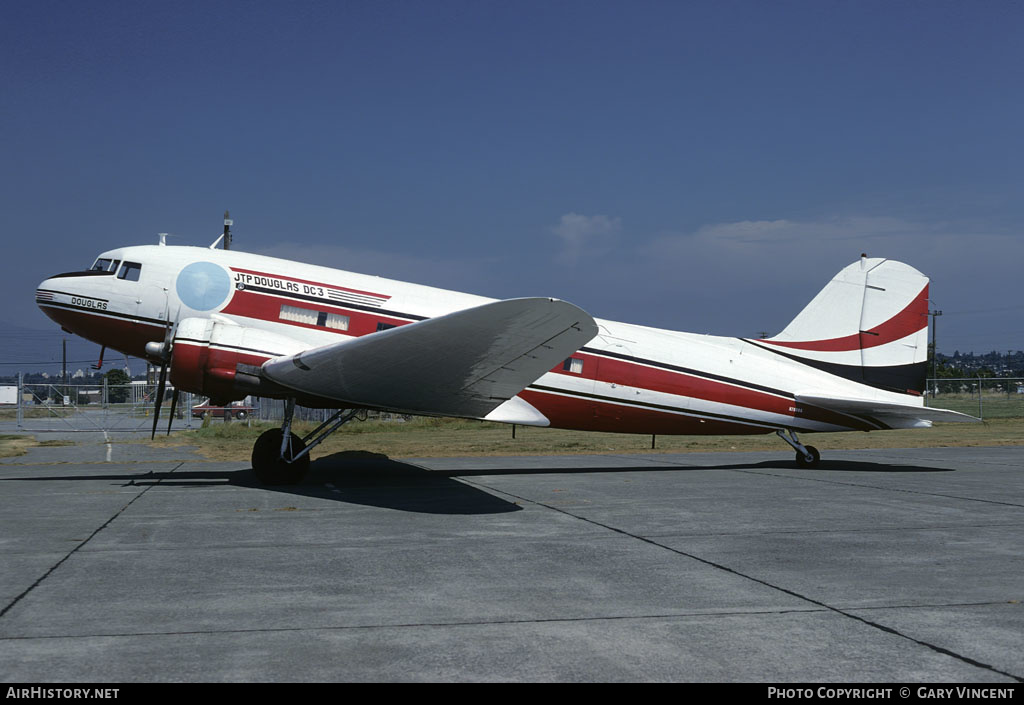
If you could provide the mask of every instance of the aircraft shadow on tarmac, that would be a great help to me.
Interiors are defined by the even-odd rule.
[[[231,485],[306,497],[420,513],[460,515],[495,514],[520,511],[522,506],[457,480],[461,477],[658,472],[664,473],[725,470],[750,471],[776,469],[795,470],[792,462],[783,459],[749,463],[735,463],[715,465],[689,465],[653,464],[648,460],[640,460],[633,466],[625,462],[616,466],[469,468],[450,470],[431,470],[409,463],[393,460],[384,455],[359,451],[347,451],[320,458],[311,463],[310,471],[300,485],[266,486],[259,482],[250,468],[231,470],[152,471],[141,475],[120,473],[101,475],[91,474],[1,478],[10,481],[51,481],[112,480],[123,486],[161,486],[198,488],[219,485]],[[836,472],[863,473],[899,473],[954,472],[950,469],[847,460],[823,461],[818,468],[801,470],[798,478]]]
[[[251,469],[149,471],[141,474],[131,472],[0,478],[7,481],[65,482],[70,481],[112,481],[123,487],[145,487],[149,486],[199,488],[223,485],[251,488],[294,496],[299,496],[420,513],[461,515],[494,514],[521,511],[522,506],[455,479],[456,473],[436,472],[410,464],[392,460],[383,455],[349,450],[312,461],[308,474],[299,485],[268,486],[261,483]]]
[[[434,471],[430,474],[443,474],[454,477],[494,476],[501,475],[529,475],[603,473],[658,472],[685,472],[719,470],[758,470],[773,469],[798,471],[792,460],[780,459],[753,463],[734,463],[714,465],[704,465],[640,464],[635,465],[551,468],[498,468],[464,469],[444,472]],[[801,476],[812,476],[816,473],[833,472],[914,473],[955,472],[950,468],[926,467],[912,465],[903,465],[863,461],[835,460],[830,461],[822,460],[819,466],[812,469],[800,468]]]

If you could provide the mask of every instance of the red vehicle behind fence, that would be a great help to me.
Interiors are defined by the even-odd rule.
[[[213,406],[208,402],[192,407],[192,416],[195,418],[201,418],[208,414],[214,418],[223,418],[226,420],[236,419],[241,420],[246,418],[251,414],[256,411],[256,408],[247,404],[243,401],[235,402],[226,407],[222,406]]]

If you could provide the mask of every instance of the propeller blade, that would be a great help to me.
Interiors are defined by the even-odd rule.
[[[167,435],[170,434],[175,412],[176,408],[179,398],[179,389],[175,388],[173,393],[170,411],[169,420],[167,431]]]
[[[161,368],[158,385],[157,396],[155,402],[155,406],[153,424],[151,436],[151,440],[155,439],[155,434],[158,422],[160,410],[165,392],[168,366],[166,362]]]

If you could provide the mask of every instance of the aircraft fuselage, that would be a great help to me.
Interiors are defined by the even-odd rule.
[[[209,345],[208,355],[216,356],[218,369],[234,369],[238,364],[255,367],[272,358],[489,303],[492,299],[410,283],[236,251],[193,247],[133,246],[103,252],[92,271],[61,274],[41,282],[35,296],[41,309],[64,329],[128,355],[147,357],[146,344],[164,340],[172,322],[201,317],[266,333],[276,345]],[[801,390],[813,390],[818,394],[906,403],[907,395],[850,380],[783,355],[747,339],[685,333],[597,319],[599,334],[562,364],[546,373],[521,392],[516,403],[500,406],[485,418],[498,421],[585,430],[656,434],[755,434],[787,429],[797,431],[872,430],[891,427],[866,415],[843,413],[795,401]]]

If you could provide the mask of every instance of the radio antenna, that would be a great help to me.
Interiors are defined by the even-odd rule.
[[[223,248],[225,250],[229,250],[231,245],[231,237],[230,228],[233,223],[229,215],[229,211],[226,210],[224,214]]]

